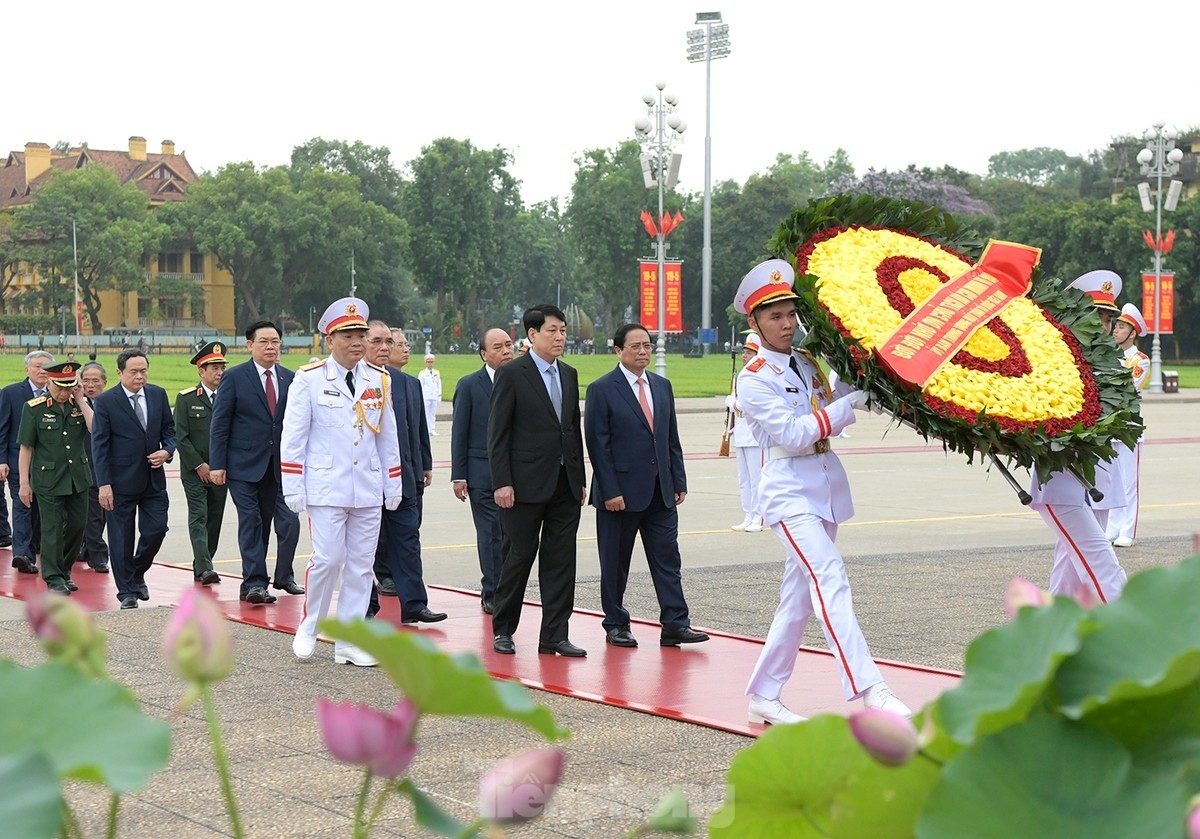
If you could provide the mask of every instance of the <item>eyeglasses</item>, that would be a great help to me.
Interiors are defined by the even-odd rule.
[[[256,346],[263,347],[280,347],[282,342],[278,339],[258,339],[253,342]]]
[[[368,340],[369,344],[377,346],[382,345],[390,347],[396,346],[396,342],[389,339],[373,338]]]

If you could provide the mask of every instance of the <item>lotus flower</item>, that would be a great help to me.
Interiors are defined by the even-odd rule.
[[[420,711],[408,698],[397,703],[391,712],[385,713],[368,706],[356,705],[348,702],[338,704],[319,696],[316,700],[316,715],[326,747],[335,758],[342,762],[365,766],[374,774],[390,779],[403,775],[414,758],[418,748],[413,736]]]
[[[565,764],[565,753],[559,749],[542,749],[527,751],[494,765],[483,777],[480,784],[480,816],[495,823],[514,824],[532,820],[543,813],[561,777]]]
[[[849,726],[854,737],[875,760],[887,766],[900,766],[906,763],[915,755],[919,748],[918,735],[910,719],[896,713],[879,709],[863,709],[852,714],[849,719]]]
[[[166,661],[181,678],[193,684],[206,684],[224,679],[232,672],[234,661],[231,636],[226,621],[212,600],[198,589],[192,588],[185,591],[164,633],[163,650]]]
[[[44,651],[53,658],[79,668],[89,676],[100,677],[107,675],[105,665],[106,637],[95,625],[89,613],[65,596],[47,591],[43,596],[29,600],[26,609],[27,618]]]
[[[1200,796],[1195,796],[1190,801],[1186,824],[1187,835],[1187,839],[1200,839]]]
[[[1042,590],[1029,581],[1015,576],[1010,583],[1004,597],[1004,607],[1006,615],[1011,619],[1025,606],[1040,607],[1047,606],[1053,603],[1053,596]]]

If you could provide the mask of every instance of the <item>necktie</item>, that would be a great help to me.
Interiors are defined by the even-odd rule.
[[[805,377],[801,372],[795,355],[793,354],[790,358],[790,368],[802,382],[805,381]]]
[[[640,377],[636,381],[638,388],[638,396],[640,404],[648,424],[652,430],[654,427],[653,415],[646,392],[646,381]]]
[[[353,371],[348,371],[345,378],[346,383],[350,393],[353,395],[355,394],[354,378]]]
[[[42,388],[37,388],[34,392],[34,398],[43,398],[46,394],[46,389]]]
[[[264,373],[266,377],[265,382],[265,392],[268,409],[272,417],[276,415],[277,401],[277,397],[275,388],[273,382],[273,375],[271,370],[266,370]]]
[[[143,430],[147,429],[147,419],[144,412],[141,401],[143,394],[139,392],[131,396],[134,412]]]
[[[552,404],[557,417],[561,424],[562,416],[562,394],[561,387],[556,372],[556,366],[552,365],[547,368],[547,373],[550,377],[550,381],[551,385],[550,392]]]

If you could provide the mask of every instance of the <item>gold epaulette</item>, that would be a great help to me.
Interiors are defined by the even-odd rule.
[[[44,396],[34,397],[27,401],[27,405],[34,407],[44,403],[48,406],[53,404],[53,398],[48,395]]]
[[[766,357],[759,356],[752,360],[750,363],[746,365],[745,369],[751,373],[755,373],[762,369],[762,367],[766,365],[767,361]]]
[[[317,360],[309,363],[301,367],[300,370],[301,372],[305,372],[316,369],[320,367],[324,366],[325,360]]]
[[[202,386],[197,386],[195,387],[190,387],[183,389],[178,392],[178,395],[185,395],[194,394],[198,396],[202,394]]]

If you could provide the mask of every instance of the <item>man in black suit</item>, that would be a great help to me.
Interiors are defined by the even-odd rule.
[[[401,463],[402,500],[394,510],[383,509],[379,542],[376,549],[375,572],[380,584],[372,588],[366,617],[372,617],[380,611],[378,597],[385,582],[391,582],[392,593],[399,597],[402,623],[438,622],[446,619],[446,614],[428,609],[428,594],[424,584],[420,540],[424,490],[432,481],[432,454],[420,382],[400,369],[408,362],[409,346],[402,330],[392,330],[382,320],[370,320],[368,324],[366,360],[391,376],[389,396],[396,421]]]
[[[94,399],[92,447],[99,502],[107,514],[110,557],[121,609],[137,609],[138,601],[150,599],[144,576],[160,549],[168,529],[168,493],[163,465],[171,460],[177,448],[174,423],[166,392],[160,387],[147,383],[149,360],[140,349],[126,349],[116,357],[120,385]],[[135,551],[135,529],[139,536]]]
[[[13,501],[11,528],[12,566],[22,573],[38,574],[36,560],[40,547],[40,518],[36,496],[29,508],[19,501],[19,451],[18,434],[23,408],[30,399],[48,395],[48,376],[43,367],[53,364],[55,358],[48,352],[37,350],[25,355],[26,379],[0,389],[0,481],[7,481]],[[0,527],[1,535],[5,527]]]
[[[228,369],[221,382],[219,395],[214,402],[210,435],[210,479],[216,486],[229,485],[229,495],[238,513],[238,540],[242,563],[241,601],[257,604],[274,603],[277,598],[268,591],[267,553],[272,523],[279,543],[273,582],[274,588],[294,595],[304,594],[304,589],[295,582],[293,560],[299,537],[299,516],[288,508],[281,491],[280,444],[288,390],[294,374],[277,363],[281,348],[280,329],[268,320],[250,324],[245,333],[251,360]]]
[[[688,491],[670,381],[647,371],[653,348],[648,331],[636,323],[619,327],[614,336],[614,349],[620,361],[616,368],[587,387],[584,416],[587,447],[593,470],[591,501],[597,510],[597,532],[601,574],[601,600],[607,644],[623,647],[638,646],[630,628],[630,615],[623,605],[634,540],[640,534],[660,608],[661,646],[708,641],[708,635],[691,629],[681,583],[681,559],[678,544],[678,505],[684,502]]]
[[[577,372],[559,360],[566,343],[565,314],[552,304],[542,304],[524,312],[523,323],[531,348],[524,356],[497,369],[490,406],[488,445],[494,498],[512,548],[504,561],[493,617],[494,651],[503,654],[516,653],[512,637],[519,623],[524,595],[534,560],[540,556],[539,583],[542,600],[542,616],[538,652],[581,658],[587,652],[568,641],[568,623],[573,608],[576,570],[576,541],[581,509],[586,497]]]
[[[477,550],[481,573],[481,610],[489,615],[494,612],[496,593],[506,547],[500,520],[500,511],[493,498],[491,471],[488,459],[488,416],[495,372],[513,358],[513,342],[504,329],[495,328],[488,331],[478,351],[485,365],[479,370],[460,379],[454,391],[451,439],[451,477],[454,495],[463,503],[469,498],[477,539]]]
[[[92,570],[98,573],[109,573],[109,549],[103,537],[106,523],[106,513],[99,503],[98,489],[93,468],[89,497],[88,515],[84,537],[84,543],[79,556],[80,561],[85,561]],[[84,364],[80,371],[80,381],[83,399],[94,408],[94,401],[107,387],[107,375],[104,366],[93,360]],[[95,462],[92,454],[91,431],[85,435],[85,448],[90,462]]]

